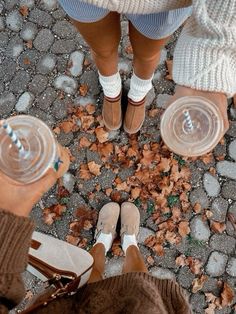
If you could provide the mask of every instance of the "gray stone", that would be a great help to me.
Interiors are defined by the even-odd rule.
[[[225,269],[227,262],[228,257],[225,254],[215,251],[213,252],[212,252],[209,258],[208,262],[206,266],[206,271],[210,276],[214,277],[221,276],[225,271]]]
[[[38,95],[44,91],[46,87],[48,82],[47,77],[40,74],[36,74],[38,75],[35,75],[29,85],[29,89],[33,94]]]
[[[7,58],[0,64],[0,80],[4,81],[2,82],[7,82],[11,81],[15,73],[16,69],[16,63],[14,61]],[[0,39],[1,41],[1,37]]]
[[[22,52],[18,59],[18,63],[22,68],[26,69],[30,69],[34,70],[36,64],[38,60],[40,55],[38,51],[34,49],[29,49],[31,50],[27,50],[23,52]]]
[[[192,282],[195,277],[195,276],[190,270],[187,266],[185,266],[181,268],[177,277],[177,280],[180,285],[181,286],[186,289],[190,288],[192,284]]]
[[[53,104],[52,108],[52,112],[56,119],[62,120],[63,119],[66,117],[67,117],[68,112],[67,111],[67,104],[65,100],[56,99],[54,103]]]
[[[75,44],[74,40],[60,40],[60,39],[55,41],[51,49],[51,52],[57,54],[65,54],[73,52],[75,49]]]
[[[155,98],[156,97],[154,88],[152,88],[148,93],[146,96],[146,99],[145,104],[146,108],[150,108],[150,107],[152,104]]]
[[[224,222],[226,217],[228,206],[228,202],[224,199],[221,197],[217,198],[212,202],[211,209],[212,214],[213,212],[212,220],[214,220],[220,222]]]
[[[86,71],[88,72],[84,72],[80,79],[80,83],[83,84],[87,84],[89,88],[88,93],[92,95],[96,95],[100,93],[99,83],[97,74],[93,71]]]
[[[71,194],[74,188],[75,182],[75,178],[71,173],[67,172],[63,175],[62,180],[63,185]]]
[[[56,57],[52,54],[47,54],[43,56],[42,56],[39,61],[37,65],[37,71],[42,74],[48,74],[55,68],[56,62]]]
[[[150,236],[152,236],[156,234],[151,230],[147,228],[144,227],[140,227],[139,229],[139,233],[137,238],[138,242],[139,243],[144,244],[145,240]]]
[[[210,236],[210,230],[208,225],[206,221],[203,221],[201,216],[199,215],[198,215],[192,219],[190,225],[191,232],[191,236],[195,239],[201,241],[208,241]]]
[[[160,267],[153,267],[150,271],[151,275],[159,279],[167,279],[174,280],[175,278],[175,274],[171,271],[168,269],[167,269]]]
[[[215,250],[217,250],[228,255],[234,252],[235,250],[236,243],[236,239],[225,234],[215,234],[211,237],[210,242],[210,246]]]
[[[16,101],[16,99],[13,93],[5,92],[3,92],[0,96],[0,114],[2,115],[6,115],[11,113],[11,112],[14,108]]]
[[[229,156],[236,161],[236,140],[235,140],[231,142],[228,148],[229,152]]]
[[[226,134],[232,136],[232,137],[236,137],[236,121],[230,121],[230,124],[229,129]]]
[[[111,187],[113,184],[116,176],[112,170],[110,169],[101,169],[101,175],[99,177],[99,184],[100,184],[102,189],[105,190],[107,188]],[[101,162],[102,161],[98,162],[101,163]]]
[[[37,28],[36,24],[35,24],[31,22],[26,22],[23,26],[21,32],[20,31],[20,36],[23,40],[28,41],[32,41],[35,37],[37,33]]]
[[[22,39],[21,39],[17,36],[13,36],[15,37],[12,37],[8,44],[6,51],[6,55],[14,59],[15,59],[20,55],[24,48]]]
[[[4,20],[2,16],[0,16],[0,31],[3,31],[5,28],[5,24]]]
[[[34,95],[28,92],[24,92],[20,97],[17,102],[15,108],[17,112],[27,112],[31,106],[34,100]]]
[[[21,70],[17,72],[13,78],[10,84],[10,90],[16,93],[23,93],[21,92],[26,91],[28,84],[30,80],[30,75],[25,71]]]
[[[63,90],[65,93],[72,94],[72,95],[76,93],[78,85],[76,80],[68,76],[64,75],[61,75],[57,77],[54,82],[54,85],[56,89]]]
[[[54,10],[56,9],[58,5],[58,1],[56,0],[42,0],[41,2],[42,8],[47,10],[50,11]]]
[[[49,113],[39,109],[40,108],[32,107],[30,110],[30,115],[32,115],[40,119],[46,123],[49,127],[53,127],[51,126],[55,125],[55,120],[53,116]]]
[[[20,6],[26,6],[31,9],[34,7],[35,3],[35,1],[33,0],[20,0]]]
[[[178,251],[174,248],[164,248],[164,255],[162,256],[154,256],[155,264],[156,265],[166,268],[170,268],[177,269],[177,266],[175,261],[177,256],[179,255]]]
[[[8,40],[9,40],[8,35],[6,32],[1,31],[0,34],[0,51],[7,46]]]
[[[232,179],[236,180],[236,163],[224,160],[217,163],[217,172],[222,176],[224,176],[230,179]]]
[[[61,132],[58,136],[57,139],[59,143],[63,146],[67,146],[71,144],[70,143],[75,139],[73,137],[73,133],[72,132],[68,133]],[[71,165],[72,167],[72,164]]]
[[[122,271],[123,263],[123,258],[121,257],[118,258],[116,257],[109,259],[108,261],[105,265],[105,273],[104,273],[106,278],[111,277],[118,275],[120,275]]]
[[[214,151],[213,152],[215,157],[223,157],[221,156],[226,155],[226,143],[223,144],[219,143],[218,143],[214,149]]]
[[[92,104],[97,105],[96,102],[95,98],[92,96],[89,95],[84,97],[81,96],[77,97],[74,101],[75,105],[83,106],[84,107],[88,105],[88,104]]]
[[[83,68],[84,54],[82,52],[76,51],[72,53],[69,60],[69,71],[71,75],[76,77],[82,74]]]
[[[191,295],[190,302],[192,309],[193,310],[195,314],[198,313],[204,313],[204,309],[206,306],[207,305],[204,294],[198,293],[196,293]]]
[[[159,108],[166,109],[167,107],[167,103],[169,102],[171,95],[167,94],[159,94],[157,97],[156,102],[156,106]]]
[[[69,198],[68,207],[72,211],[76,210],[77,208],[81,206],[85,206],[86,204],[85,200],[77,193],[73,193]]]
[[[207,196],[204,190],[200,187],[198,187],[191,191],[190,196],[190,201],[193,206],[197,203],[198,203],[202,206],[201,207],[205,209],[209,207],[209,201]]]
[[[52,33],[49,29],[44,29],[40,30],[35,39],[33,43],[35,48],[41,52],[45,52],[49,50],[54,41],[54,37]]]
[[[53,32],[59,37],[63,39],[63,38],[70,39],[74,38],[77,32],[75,27],[69,22],[64,20],[65,21],[57,21],[53,27]]]
[[[236,258],[230,258],[227,265],[226,271],[230,276],[235,277],[236,277]]]
[[[57,94],[55,90],[51,87],[48,87],[37,99],[37,106],[44,110],[48,110],[51,105],[56,98]]]
[[[216,177],[211,175],[210,173],[205,173],[203,179],[203,181],[204,187],[209,197],[215,197],[219,195],[220,191],[220,185]]]
[[[236,219],[236,202],[234,202],[229,208],[228,212],[232,214],[232,216],[233,214]]]
[[[54,19],[58,20],[63,19],[66,15],[66,13],[62,8],[58,8],[58,9],[52,12],[52,15]]]
[[[236,200],[236,185],[235,181],[234,181],[229,180],[225,182],[222,187],[222,191],[221,192],[223,197],[227,199],[229,199]]]
[[[218,279],[210,277],[207,277],[207,278],[202,289],[203,292],[210,292],[216,295],[218,295],[221,289],[220,288],[218,285]]]
[[[44,11],[40,10],[37,7],[30,12],[29,18],[29,22],[30,21],[37,24],[38,25],[44,27],[48,27],[52,25],[53,19],[50,14]]]
[[[6,24],[9,29],[13,31],[18,32],[21,30],[23,23],[23,19],[19,12],[15,10],[15,11],[10,12],[8,16],[6,18]]]

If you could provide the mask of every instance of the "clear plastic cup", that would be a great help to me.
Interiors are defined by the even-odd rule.
[[[179,155],[192,157],[193,156],[200,156],[205,154],[212,150],[218,143],[224,134],[224,127],[222,114],[217,106],[209,100],[199,96],[187,96],[178,99],[171,104],[168,107],[163,114],[160,127],[161,135],[163,140],[169,149]]]
[[[60,146],[56,141],[52,132],[46,124],[40,120],[34,117],[26,115],[17,115],[6,120],[14,131],[24,146],[24,154],[19,154],[18,150],[1,126],[0,129],[0,170],[9,177],[22,184],[28,184],[36,181],[43,177],[50,168],[54,168],[57,171],[61,162],[60,157]]]

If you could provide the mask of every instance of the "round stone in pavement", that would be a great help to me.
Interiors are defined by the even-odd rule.
[[[216,177],[211,175],[210,173],[205,173],[203,179],[203,181],[204,187],[209,197],[215,197],[219,195],[220,191],[220,185]]]
[[[80,83],[83,84],[87,84],[89,88],[88,94],[96,95],[100,93],[100,87],[97,74],[93,71],[88,71],[83,73],[80,79]]]
[[[210,218],[213,220],[220,222],[224,222],[226,217],[228,208],[228,201],[221,197],[219,197],[213,200],[211,207],[211,211],[213,214],[214,215]]]
[[[40,54],[37,50],[33,49],[29,50],[27,50],[21,53],[21,54],[18,59],[18,63],[22,68],[27,69],[34,69],[35,66],[39,58]]]
[[[0,51],[1,49],[1,48],[5,48],[8,42],[9,38],[7,33],[2,31],[0,33]]]
[[[177,277],[177,280],[180,285],[184,288],[187,289],[191,287],[193,279],[195,278],[195,275],[190,271],[189,267],[185,266],[181,268]]]
[[[226,270],[226,271],[230,276],[235,277],[236,277],[236,258],[230,258],[228,262],[228,264]]]
[[[27,112],[31,106],[34,100],[34,95],[28,92],[24,92],[20,97],[17,102],[15,108],[17,112]]]
[[[67,110],[67,102],[64,100],[56,99],[53,104],[52,109],[52,113],[55,117],[56,119],[61,120],[65,118],[65,116],[66,118],[68,113]]]
[[[28,84],[30,80],[30,76],[28,72],[26,71],[21,70],[17,72],[13,78],[10,84],[10,90],[15,93],[21,93],[24,91],[26,91]]]
[[[201,207],[205,209],[209,207],[209,201],[207,196],[203,188],[199,187],[191,191],[190,196],[190,201],[193,206],[197,203],[198,203],[202,206]]]
[[[232,162],[225,160],[217,163],[217,171],[220,175],[230,179],[236,180],[236,163],[234,162]]]
[[[54,41],[54,37],[52,33],[49,29],[44,29],[40,30],[35,39],[33,43],[35,48],[41,52],[45,52],[49,50]]]
[[[235,140],[231,142],[228,148],[229,152],[229,156],[236,161],[236,140]]]
[[[41,109],[45,110],[49,110],[49,108],[55,99],[56,99],[57,95],[56,91],[51,87],[48,87],[37,99],[37,106]]]
[[[10,82],[13,77],[15,73],[16,69],[16,63],[12,60],[7,58],[2,62],[1,67],[0,76],[0,80],[3,80],[3,82]],[[0,39],[1,41],[1,37]]]
[[[42,10],[39,10],[37,7],[30,12],[29,18],[29,22],[30,21],[39,25],[40,26],[45,27],[49,27],[53,23],[53,19],[50,14]]]
[[[82,74],[83,68],[84,55],[83,53],[79,51],[76,51],[71,54],[69,62],[69,71],[71,74],[71,75],[76,77]]]
[[[159,279],[173,279],[174,281],[175,277],[175,274],[171,271],[168,269],[160,267],[153,267],[150,271],[151,275]]]
[[[55,10],[58,6],[58,1],[56,0],[42,0],[41,3],[42,8],[47,10],[50,11]]]
[[[77,87],[77,81],[74,79],[68,76],[64,75],[61,75],[57,77],[54,82],[54,85],[56,89],[63,90],[65,93],[72,94],[72,95],[76,93]]]
[[[37,25],[31,22],[28,22],[24,24],[20,33],[20,37],[24,40],[26,41],[30,41],[34,39],[37,33]]]
[[[5,92],[3,92],[0,96],[0,116],[10,114],[14,107],[16,102],[16,99],[13,93]]]
[[[51,52],[57,54],[65,54],[73,52],[75,49],[75,44],[74,40],[70,40],[60,39],[56,41],[55,41],[51,48]]]
[[[20,6],[26,6],[31,9],[34,7],[35,3],[35,1],[33,0],[20,0]]]
[[[21,53],[24,50],[23,41],[17,34],[16,36],[12,37],[9,42],[5,52],[7,56],[12,57],[10,58],[16,59]]]
[[[54,68],[56,64],[56,56],[52,54],[46,54],[41,57],[37,65],[37,71],[40,73],[45,75],[46,74],[50,73]]]
[[[215,234],[211,237],[210,242],[210,246],[215,250],[217,250],[228,255],[234,252],[235,250],[236,243],[236,239],[225,234]]]
[[[207,263],[206,267],[206,271],[210,276],[214,277],[221,276],[225,271],[226,266],[228,258],[225,254],[215,251],[213,252],[212,252]]]
[[[195,239],[199,241],[208,241],[210,236],[210,229],[206,221],[203,221],[201,215],[196,215],[191,221],[190,226],[191,232],[191,236]]]
[[[39,74],[38,74],[36,75],[35,75],[29,85],[29,89],[33,94],[38,95],[45,90],[46,87],[48,82],[47,77]]]
[[[6,18],[6,24],[9,29],[13,31],[18,32],[21,30],[23,23],[23,19],[21,15],[17,10],[10,12],[8,16]]]
[[[140,227],[139,229],[139,233],[137,238],[138,242],[139,243],[144,244],[145,240],[150,236],[152,236],[156,234],[151,230],[147,228],[144,227]]]
[[[229,199],[236,200],[236,185],[235,181],[229,180],[225,182],[222,187],[222,191],[221,192],[223,197],[227,199]]]
[[[206,306],[207,305],[204,294],[202,293],[195,293],[197,294],[192,294],[190,299],[190,303],[195,314],[198,313],[204,313],[204,309]]]
[[[69,22],[64,20],[65,21],[57,21],[53,27],[53,31],[58,37],[62,38],[71,39],[76,35],[77,31],[75,27]]]

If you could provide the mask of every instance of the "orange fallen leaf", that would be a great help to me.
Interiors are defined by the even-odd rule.
[[[24,6],[20,6],[19,11],[22,16],[27,17],[29,13],[29,8],[27,6],[23,5]]]
[[[88,113],[89,114],[93,114],[96,110],[96,109],[95,105],[91,104],[87,104],[89,105],[85,105],[87,106],[85,107]]]
[[[143,150],[142,155],[143,153],[143,157],[140,161],[140,163],[144,165],[145,166],[147,166],[151,165],[152,161],[153,162],[154,157],[154,153],[152,151],[148,150]]]
[[[159,112],[159,109],[155,108],[148,111],[148,113],[149,117],[152,117],[153,118],[157,116]]]
[[[201,277],[199,278],[195,278],[192,283],[192,291],[193,293],[197,293],[199,291],[203,288],[205,281],[206,283],[207,277],[206,275],[201,275]]]
[[[79,142],[79,144],[81,148],[85,147],[89,147],[91,145],[91,141],[86,138],[87,137],[82,137]]]
[[[168,172],[170,169],[170,162],[171,162],[169,158],[161,158],[161,160],[157,167],[158,171],[163,172]]]
[[[92,115],[83,115],[85,116],[81,116],[80,118],[82,125],[83,130],[88,130],[94,122],[95,119],[94,118]]]
[[[187,265],[186,261],[186,257],[182,254],[183,255],[178,256],[175,260],[176,265],[182,267]]]
[[[63,132],[67,134],[68,133],[70,133],[73,129],[74,127],[74,123],[70,121],[63,121],[65,122],[61,122],[59,126]]]
[[[84,180],[88,180],[91,179],[91,174],[89,170],[87,165],[85,164],[81,164],[83,165],[80,165],[79,173],[79,177]]]
[[[31,63],[30,59],[26,57],[23,59],[23,64],[26,65],[30,65]]]
[[[199,203],[195,203],[193,210],[196,212],[194,213],[200,213],[202,210],[201,204]]]
[[[133,49],[131,45],[129,45],[125,47],[125,52],[128,54],[133,54]]]
[[[67,235],[66,237],[66,241],[71,244],[77,246],[79,242],[80,238],[79,240],[79,237],[76,237],[71,235]]]
[[[186,235],[190,233],[189,222],[187,221],[181,221],[178,226],[178,231],[181,237],[186,237]]]
[[[25,43],[27,44],[25,44],[28,49],[32,49],[33,45],[33,41],[31,40],[30,40]]]
[[[93,161],[92,161],[88,163],[88,168],[90,172],[96,176],[100,175],[101,174],[100,167],[101,169],[101,165],[97,164]]]
[[[58,135],[59,135],[61,131],[59,127],[55,127],[53,130],[54,133]]]
[[[140,195],[141,191],[141,188],[137,187],[136,187],[132,189],[131,190],[131,196],[133,199],[137,199]]]
[[[213,156],[212,152],[210,152],[200,157],[200,161],[201,159],[205,165],[206,163],[206,165],[212,162],[213,162],[214,159]]]
[[[79,88],[79,92],[82,97],[83,95],[83,97],[87,95],[88,91],[89,88],[87,84],[81,84]]]
[[[215,222],[217,221],[211,221],[211,230],[218,233],[222,233],[226,230],[226,226],[225,223]]]
[[[147,260],[147,263],[151,266],[153,266],[155,262],[152,256],[150,255],[149,255],[146,260]]]
[[[224,282],[223,286],[223,290],[221,294],[221,298],[222,300],[221,304],[223,307],[231,305],[232,302],[235,294],[232,288],[225,282]]]
[[[113,143],[109,142],[101,144],[98,145],[98,152],[102,155],[100,156],[108,157],[113,154],[114,148]]]
[[[95,129],[95,133],[97,138],[100,143],[103,143],[107,141],[108,139],[108,137],[109,133],[105,131],[102,127],[99,127]]]
[[[192,258],[193,257],[188,257],[187,260],[187,262],[192,273],[196,275],[200,274],[202,271],[203,264],[200,260]]]

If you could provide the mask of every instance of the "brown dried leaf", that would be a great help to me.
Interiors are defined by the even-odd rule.
[[[203,288],[205,281],[206,283],[207,277],[206,275],[201,275],[201,277],[199,278],[195,278],[192,283],[192,291],[193,293],[197,293],[199,291]]]
[[[101,170],[100,172],[101,165],[96,164],[94,161],[92,161],[88,163],[88,168],[90,172],[96,176],[100,175],[101,174]]]
[[[23,5],[24,6],[20,6],[19,11],[22,16],[27,17],[29,13],[29,8],[27,6]]]
[[[33,43],[31,39],[30,41],[28,41],[26,42],[26,46],[28,49],[32,49],[33,45]]]
[[[152,117],[153,118],[157,116],[159,112],[159,109],[155,108],[148,111],[148,113],[149,117]]]
[[[81,116],[80,118],[83,130],[88,130],[94,122],[95,119],[94,118],[92,115],[83,115],[85,116]]]
[[[221,294],[221,298],[222,300],[221,304],[223,307],[228,306],[230,306],[233,300],[235,294],[232,288],[225,282],[224,281],[223,290]]]
[[[201,204],[199,203],[195,203],[194,208],[193,206],[193,210],[196,212],[194,213],[200,213],[202,210]]]
[[[211,230],[218,233],[222,233],[226,230],[226,226],[225,223],[215,222],[217,221],[211,221]]]
[[[108,141],[108,137],[109,133],[105,131],[102,127],[99,127],[95,129],[95,133],[97,138],[100,143],[106,143],[104,142]]]
[[[189,223],[188,221],[181,221],[179,224],[178,229],[178,233],[179,233],[181,237],[186,237],[186,234],[187,236],[190,232]]]
[[[91,104],[87,104],[89,105],[85,105],[87,106],[85,107],[89,115],[90,113],[90,115],[93,114],[96,110],[96,109],[95,105]]]
[[[62,131],[67,134],[68,133],[69,133],[73,130],[74,124],[73,122],[69,121],[63,121],[65,122],[61,122],[59,126]]]
[[[173,72],[173,60],[166,60],[166,63],[168,75],[166,75],[165,79],[169,80],[173,80],[172,74]]]
[[[141,188],[137,187],[136,187],[132,189],[131,190],[131,196],[133,199],[137,199],[140,195],[141,191]]]
[[[75,237],[71,235],[67,235],[66,237],[66,241],[71,244],[77,246],[79,242],[80,238],[79,237]]]
[[[79,177],[84,180],[88,180],[91,179],[91,174],[89,170],[87,165],[86,164],[82,164],[80,167],[79,173]]]
[[[150,255],[149,255],[146,260],[149,265],[152,266],[153,266],[155,262],[152,256]]]
[[[81,84],[79,88],[79,92],[82,97],[83,95],[83,97],[87,95],[88,91],[89,88],[87,84]]]
[[[178,256],[175,260],[176,265],[182,267],[187,265],[186,261],[186,257],[182,254],[183,255]]]
[[[140,163],[144,165],[144,166],[148,166],[151,165],[152,161],[153,163],[154,157],[154,152],[153,152],[149,150],[143,150],[142,155],[143,153],[143,157],[140,161]]]
[[[26,65],[30,65],[31,63],[30,59],[26,57],[23,59],[23,64]]]
[[[209,164],[214,161],[214,158],[212,152],[210,152],[206,154],[200,157],[200,158],[203,162],[203,163],[207,165],[208,164]]]
[[[79,145],[81,148],[86,147],[88,147],[92,144],[90,140],[89,141],[86,137],[82,137],[80,140]]]

